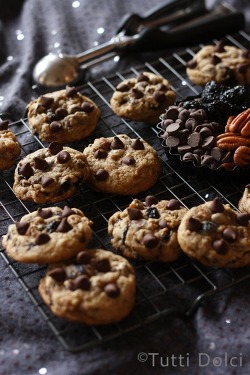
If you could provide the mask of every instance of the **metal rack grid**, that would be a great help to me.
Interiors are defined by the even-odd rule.
[[[46,266],[18,263],[9,258],[1,247],[0,252],[2,258],[12,271],[65,349],[76,352],[115,338],[168,314],[179,314],[183,316],[190,316],[205,298],[250,278],[250,267],[234,270],[219,269],[205,267],[184,256],[178,261],[168,265],[153,261],[143,263],[132,261],[136,271],[137,287],[136,302],[132,313],[120,323],[101,327],[90,327],[80,324],[69,322],[54,316],[49,309],[42,301],[37,290],[39,281],[46,271]],[[113,113],[109,105],[109,100],[115,87],[121,80],[147,70],[163,76],[171,82],[179,100],[199,93],[200,88],[192,86],[185,74],[185,64],[201,46],[190,48],[136,68],[132,67],[127,71],[80,86],[79,91],[90,97],[100,108],[102,116],[98,124],[96,132],[82,142],[68,145],[81,150],[96,138],[102,136],[106,137],[124,133],[132,137],[140,136],[155,148],[163,160],[163,171],[156,185],[149,190],[137,195],[138,199],[143,199],[149,194],[154,195],[159,199],[177,198],[187,209],[219,196],[225,202],[236,208],[245,186],[249,181],[246,174],[239,171],[217,175],[205,168],[206,178],[200,178],[198,169],[191,170],[169,160],[157,135],[157,129],[141,123],[121,119]],[[93,222],[93,237],[89,248],[99,247],[112,251],[109,237],[107,233],[107,220],[116,210],[123,210],[132,200],[133,196],[119,196],[94,192],[83,186],[69,200],[56,204],[62,207],[66,204],[72,207],[80,208]],[[36,210],[38,206],[33,203],[20,201],[12,191],[14,167],[0,175],[0,236],[5,234],[9,224],[20,219],[24,214]],[[29,153],[46,146],[30,133],[26,118],[9,125],[22,146],[20,159]],[[227,35],[227,43],[249,49],[250,37],[242,31],[233,36]]]

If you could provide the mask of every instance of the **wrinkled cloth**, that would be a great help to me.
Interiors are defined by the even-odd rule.
[[[192,317],[184,319],[173,314],[102,345],[74,354],[66,351],[54,335],[35,305],[30,300],[25,291],[4,261],[0,257],[0,294],[1,298],[0,315],[0,375],[27,375],[44,374],[51,375],[140,374],[179,374],[248,375],[250,371],[250,301],[249,296],[250,280],[225,290],[206,300]],[[78,1],[68,0],[7,0],[1,2],[0,21],[0,112],[8,112],[10,117],[16,120],[23,116],[27,103],[38,94],[33,87],[31,72],[36,61],[49,52],[78,53],[110,39],[115,33],[123,16],[127,13],[144,13],[161,2],[154,0],[105,0]],[[86,74],[89,80],[124,69],[132,64],[139,64],[147,60],[153,59],[161,53],[156,51],[123,56],[118,63],[111,61],[93,68]],[[248,31],[250,22],[250,7],[249,0],[232,0],[228,2],[245,12]],[[208,1],[210,7],[219,1]]]

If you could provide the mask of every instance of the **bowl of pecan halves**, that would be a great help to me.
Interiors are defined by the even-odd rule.
[[[160,116],[160,123],[156,126],[159,130],[158,136],[162,139],[162,144],[170,156],[178,156],[182,162],[192,162],[195,167],[201,167],[206,166],[212,170],[223,169],[229,171],[233,170],[238,167],[246,169],[250,167],[250,96],[248,91],[244,86],[228,87],[211,82],[205,89],[203,93],[202,100],[198,99],[183,101],[176,105],[171,106],[166,109],[165,113]],[[212,100],[211,91],[216,92]],[[218,91],[220,91],[220,97],[216,98]]]

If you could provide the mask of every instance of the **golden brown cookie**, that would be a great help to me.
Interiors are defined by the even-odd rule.
[[[3,238],[3,244],[9,256],[19,262],[45,264],[68,260],[76,255],[80,251],[84,249],[90,240],[92,235],[91,226],[92,222],[78,209],[65,206],[64,209],[57,207],[44,208],[44,209],[39,208],[38,210],[23,216],[20,221],[10,225],[7,233]]]
[[[190,80],[195,84],[200,85],[204,85],[209,82],[214,81],[221,83],[225,82],[227,80],[232,79],[236,82],[243,85],[246,84],[250,84],[250,58],[249,51],[242,50],[234,46],[226,45],[219,41],[216,45],[207,45],[201,48],[198,52],[187,64],[186,72]]]
[[[75,191],[78,185],[86,180],[90,174],[86,158],[81,152],[68,147],[63,147],[59,142],[53,142],[46,148],[40,149],[28,155],[18,163],[15,172],[13,189],[17,197],[25,201],[33,201],[39,204],[51,202],[57,202],[69,198]]]
[[[8,169],[14,165],[19,155],[20,155],[21,149],[20,145],[12,131],[8,129],[9,122],[6,120],[0,122],[0,171],[2,171]]]
[[[110,101],[112,109],[118,116],[137,121],[140,121],[150,123],[157,123],[161,114],[167,107],[175,102],[176,96],[168,80],[149,72],[143,72],[136,77],[127,79],[121,82],[117,87]]]
[[[30,102],[28,106],[28,124],[33,133],[37,135],[43,141],[49,142],[56,141],[63,143],[71,142],[80,140],[86,137],[95,130],[100,115],[100,111],[94,102],[89,98],[80,94],[75,87],[66,86],[66,89],[45,94]]]
[[[161,161],[157,153],[147,142],[140,138],[132,139],[124,134],[116,136],[105,138],[104,137],[95,139],[94,143],[85,148],[83,152],[87,159],[90,170],[90,176],[88,180],[89,185],[94,189],[103,192],[124,195],[136,194],[152,187],[156,182],[160,174],[162,165]]]
[[[178,259],[182,253],[177,240],[177,230],[182,218],[187,210],[175,199],[158,201],[156,197],[152,196],[147,196],[144,203],[137,199],[133,200],[129,207],[122,211],[118,211],[109,218],[108,227],[109,234],[112,238],[111,242],[113,247],[127,257],[142,260],[150,260],[154,259],[166,262],[171,262]]]
[[[239,202],[239,209],[241,212],[245,212],[250,215],[250,184],[246,185],[244,190],[243,195]]]
[[[249,215],[245,213],[240,213],[234,210],[227,204],[222,204],[218,197],[211,201],[207,202],[196,207],[191,208],[184,216],[178,230],[178,241],[183,251],[189,256],[207,266],[211,266],[229,268],[236,268],[245,266],[250,264],[250,255],[249,251],[250,243],[250,226]]]
[[[90,325],[97,325],[114,323],[119,321],[126,317],[130,312],[134,304],[135,296],[135,278],[133,269],[126,259],[122,257],[101,249],[95,250],[86,250],[79,253],[76,258],[68,262],[56,264],[49,267],[45,277],[41,279],[39,286],[40,295],[55,315],[70,320],[81,322]]]

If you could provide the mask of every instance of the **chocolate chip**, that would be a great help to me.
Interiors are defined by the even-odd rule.
[[[167,222],[165,219],[161,219],[159,222],[159,227],[162,229],[168,227],[168,223]]]
[[[124,143],[116,136],[115,136],[112,141],[110,146],[112,150],[113,149],[123,149],[124,147]]]
[[[170,108],[172,107],[170,107],[166,112],[167,118],[170,119],[174,120],[174,121],[178,119],[179,112],[177,108],[175,107]]]
[[[104,291],[106,293],[108,297],[115,298],[119,296],[120,294],[120,290],[116,284],[114,283],[110,283],[106,285],[105,284]]]
[[[199,110],[196,110],[192,112],[190,112],[190,117],[194,118],[196,120],[201,123],[205,121],[206,119],[207,121],[207,115],[205,111],[206,110],[201,109],[197,109]]]
[[[171,148],[179,146],[180,142],[180,139],[176,136],[172,136],[172,135],[168,137],[167,137],[166,141],[166,145]]]
[[[193,132],[188,138],[187,142],[191,147],[195,148],[200,146],[202,141],[202,137],[201,137],[200,133],[196,132]]]
[[[65,270],[61,267],[57,267],[48,271],[47,275],[51,277],[56,281],[59,282],[63,282],[67,279],[67,275]]]
[[[51,132],[55,133],[61,130],[62,126],[60,122],[54,121],[49,125],[49,127],[51,131]]]
[[[132,157],[127,156],[122,159],[122,163],[126,165],[134,165],[136,161],[134,161],[136,160]]]
[[[16,222],[15,225],[16,223],[16,227],[18,234],[23,235],[27,232],[27,230],[29,227],[30,223],[24,222]]]
[[[178,146],[177,151],[178,149],[178,152],[182,155],[187,153],[191,153],[190,152],[192,149],[192,147],[188,145],[181,145],[183,146]]]
[[[104,169],[100,169],[96,171],[95,176],[96,180],[100,181],[104,181],[108,179],[109,175],[108,171],[107,171]]]
[[[223,151],[218,147],[213,147],[210,151],[210,155],[214,157],[213,158],[217,161],[220,161],[221,160],[223,155]]]
[[[244,187],[248,190],[250,190],[250,184],[248,184]]]
[[[138,138],[134,140],[133,140],[131,144],[131,147],[135,150],[144,150],[144,145],[142,141]]]
[[[159,239],[155,236],[152,234],[149,233],[147,234],[143,237],[143,243],[147,248],[152,249],[150,248],[155,248],[159,243]]]
[[[202,224],[201,221],[195,218],[192,217],[188,219],[187,224],[187,229],[191,231],[191,232],[195,231],[195,232],[200,230],[202,228]]]
[[[209,136],[204,139],[203,138],[202,144],[203,145],[201,145],[204,150],[211,149],[215,143],[216,142],[216,138],[215,137],[211,135],[212,136]]]
[[[49,166],[48,162],[44,159],[39,157],[35,157],[34,160],[34,165],[35,169],[41,170],[45,170],[49,168]]]
[[[238,213],[236,216],[236,220],[239,225],[244,226],[248,226],[249,221],[249,217],[247,213]]]
[[[143,97],[144,95],[145,94],[141,91],[135,88],[133,88],[131,92],[131,96],[136,99],[139,99]]]
[[[44,219],[50,218],[53,214],[51,209],[46,209],[38,208],[37,213],[37,215]]]
[[[184,109],[180,111],[178,117],[180,119],[184,122],[188,121],[187,120],[190,116],[189,111],[186,109]]]
[[[82,251],[77,254],[76,260],[78,264],[89,264],[91,260],[91,257],[87,251]]]
[[[81,105],[82,112],[83,111],[87,113],[91,113],[94,109],[94,105],[91,103],[87,102],[83,102]]]
[[[220,63],[221,62],[221,58],[218,56],[217,55],[213,55],[211,59],[211,63],[214,65],[216,65]]]
[[[250,51],[246,50],[245,50],[243,51],[242,52],[242,57],[244,58],[249,59]]]
[[[116,88],[116,90],[121,92],[125,92],[129,91],[130,88],[128,84],[122,83],[120,83]]]
[[[91,284],[87,276],[85,275],[79,275],[73,280],[71,282],[69,286],[71,290],[81,289],[84,290],[89,290],[91,286]]]
[[[160,216],[159,212],[156,207],[148,207],[146,210],[146,216],[149,218],[157,219],[161,217]]]
[[[65,205],[62,213],[62,218],[65,218],[70,216],[71,215],[77,214],[74,212],[76,211],[73,211],[70,207],[66,206]]]
[[[51,154],[54,155],[58,154],[59,152],[63,150],[63,145],[57,142],[53,142],[49,144],[48,149]]]
[[[195,118],[190,118],[186,120],[185,124],[185,128],[192,131],[197,126],[197,122]]]
[[[222,239],[218,240],[213,241],[213,247],[218,254],[222,254],[222,255],[227,253],[228,249],[228,246],[226,242]]]
[[[156,89],[159,91],[166,91],[168,89],[166,85],[162,83],[158,83],[160,84],[157,84]]]
[[[60,151],[57,155],[57,162],[60,164],[64,164],[68,162],[70,162],[68,161],[72,158],[71,157],[69,153],[69,152],[62,150],[64,151]]]
[[[9,121],[7,120],[3,120],[5,121],[1,121],[0,124],[0,130],[2,131],[7,130],[9,125]]]
[[[106,158],[108,154],[106,150],[102,149],[98,149],[100,150],[96,150],[94,154],[95,158],[100,159],[104,159]]]
[[[208,155],[205,155],[201,156],[201,163],[202,167],[204,165],[210,165],[215,162],[214,158],[212,156]]]
[[[173,135],[177,133],[178,133],[181,128],[181,127],[180,123],[173,122],[175,123],[172,123],[166,127],[166,131],[167,131],[169,135]]]
[[[139,73],[141,74],[138,74],[136,78],[137,78],[137,82],[141,82],[144,81],[149,82],[149,77],[143,74],[144,73]]]
[[[190,60],[186,63],[186,66],[191,69],[194,69],[197,65],[197,64],[196,60],[192,59]]]
[[[40,233],[36,239],[35,241],[35,245],[42,245],[50,241],[50,236],[48,234],[44,233]]]
[[[153,204],[157,204],[159,202],[157,198],[153,196],[150,195],[145,198],[145,202],[146,206],[152,206]]]
[[[61,222],[58,226],[56,230],[56,232],[66,233],[70,231],[72,228],[72,226],[68,223],[67,218],[63,218]]]
[[[68,115],[68,111],[64,108],[59,107],[59,109],[58,107],[55,111],[55,114],[57,119],[60,120],[64,118]]]
[[[214,48],[214,52],[220,52],[218,53],[222,52],[226,52],[225,51],[224,45],[225,45],[224,41],[221,40],[217,42]]]
[[[33,169],[32,168],[30,164],[31,163],[27,163],[23,165],[19,168],[18,172],[20,176],[21,175],[25,178],[27,179],[34,175]]]
[[[40,182],[43,188],[45,188],[52,184],[55,180],[51,177],[47,176],[44,176],[42,177]]]
[[[180,202],[176,199],[172,199],[168,201],[166,208],[170,210],[176,210],[180,209]]]
[[[154,92],[153,97],[157,103],[161,104],[159,105],[164,105],[166,102],[166,97],[164,92],[162,91],[158,91],[158,90]]]
[[[100,272],[101,272],[105,273],[110,271],[111,269],[109,260],[104,258],[105,259],[100,260],[95,264],[95,268]]]
[[[241,63],[243,64],[238,64],[237,67],[237,69],[241,74],[245,74],[247,71],[249,67],[249,63]]]
[[[215,198],[210,204],[209,208],[212,213],[220,213],[224,211],[224,205],[222,204],[220,199],[219,198]]]
[[[40,103],[43,107],[47,109],[54,103],[54,99],[51,97],[41,96],[40,99]]]
[[[128,207],[127,209],[128,215],[130,220],[138,220],[142,218],[143,216],[141,210],[140,210],[136,208],[132,208]]]
[[[185,161],[191,161],[195,159],[195,158],[194,154],[190,152],[185,152],[187,153],[183,154],[182,160]]]
[[[74,97],[77,92],[77,89],[75,87],[71,87],[67,85],[66,88],[65,92],[66,91],[65,95],[68,97]]]
[[[223,238],[227,241],[230,242],[234,242],[236,240],[237,236],[237,234],[233,228],[225,228],[222,234]]]

